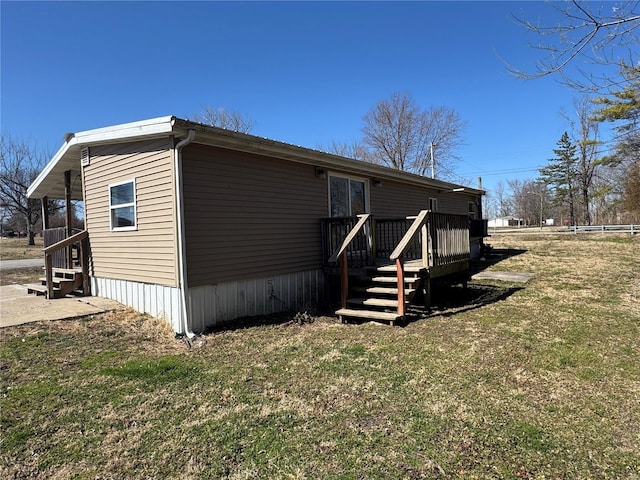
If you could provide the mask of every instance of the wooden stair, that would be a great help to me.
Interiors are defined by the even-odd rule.
[[[62,298],[71,293],[76,292],[82,294],[83,284],[83,275],[81,270],[69,269],[53,268],[52,272],[53,298]],[[47,279],[44,277],[39,279],[41,283],[26,284],[27,288],[28,294],[43,295],[48,297]]]
[[[360,285],[354,288],[353,293],[357,292],[359,296],[347,299],[347,307],[339,309],[335,313],[343,321],[348,317],[389,322],[392,325],[405,319],[398,312],[398,291],[396,266],[393,264],[380,266],[372,270],[368,276],[359,278]],[[423,283],[423,278],[420,274],[422,268],[414,267],[405,267],[404,278],[406,303],[405,308],[411,303],[414,295]]]

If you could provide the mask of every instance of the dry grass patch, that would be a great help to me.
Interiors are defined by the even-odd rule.
[[[30,259],[41,258],[43,255],[43,237],[35,237],[35,245],[32,246],[28,245],[28,238],[10,238],[0,237],[0,260],[11,260]]]
[[[44,276],[43,267],[28,267],[30,268],[11,269],[7,270],[3,269],[0,275],[0,285],[25,284],[38,282],[39,278]]]
[[[598,237],[502,237],[491,239],[496,248],[519,248],[525,251],[490,268],[534,272],[537,276],[522,289],[494,282],[472,283],[468,294],[453,289],[452,298],[430,316],[398,329],[374,324],[340,325],[332,317],[319,317],[311,324],[298,325],[289,318],[265,325],[239,324],[205,336],[206,345],[191,349],[172,337],[164,324],[134,312],[106,314],[71,322],[52,322],[4,329],[0,347],[2,428],[2,477],[211,478],[612,478],[640,477],[640,316],[633,304],[637,294],[639,247],[638,239],[614,241]],[[488,298],[469,309],[455,302],[457,295],[467,299]]]

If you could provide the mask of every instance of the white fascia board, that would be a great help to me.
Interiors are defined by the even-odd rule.
[[[36,192],[38,188],[51,173],[60,162],[71,147],[75,145],[93,144],[121,140],[138,137],[144,137],[165,134],[172,132],[175,117],[171,116],[165,116],[152,119],[89,130],[76,133],[60,148],[30,186],[27,191],[27,197],[29,198]]]
[[[105,142],[136,137],[142,137],[171,132],[173,128],[173,116],[166,116],[152,119],[111,126],[76,133],[74,137],[80,144]]]
[[[70,148],[77,143],[76,138],[72,138],[64,144],[56,153],[28,188],[26,194],[27,198],[31,198],[32,195],[37,189],[40,185],[48,176]]]

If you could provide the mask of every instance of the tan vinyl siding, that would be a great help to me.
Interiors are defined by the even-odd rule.
[[[435,189],[402,184],[398,182],[383,180],[379,187],[372,186],[370,192],[371,213],[380,218],[394,218],[417,215],[420,210],[429,209],[429,198],[436,198],[438,202],[438,211],[443,213],[462,214],[468,214],[468,201],[475,202],[477,197],[463,192],[440,192]]]
[[[402,184],[398,182],[384,180],[379,187],[375,186],[371,187],[370,195],[371,213],[380,218],[399,218],[409,216],[417,215],[420,210],[427,209],[429,205],[428,197],[437,197],[437,191],[415,186]]]
[[[272,158],[192,144],[183,150],[183,163],[188,281],[190,287],[296,272],[321,268],[321,253],[320,218],[327,216],[327,180],[315,176],[315,167]]]
[[[89,231],[93,264],[93,276],[170,286],[178,285],[176,234],[176,216],[172,140],[165,138],[124,144],[90,147],[90,165],[84,169],[85,214],[87,227]],[[131,231],[110,231],[109,185],[135,179],[136,214],[137,228]]]
[[[446,192],[437,196],[438,200],[438,207],[440,212],[463,215],[469,215],[468,204],[471,201],[475,202],[477,197],[465,192]]]

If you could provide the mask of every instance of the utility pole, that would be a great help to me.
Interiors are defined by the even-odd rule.
[[[431,169],[431,178],[435,180],[435,169],[434,150],[435,145],[432,141],[430,144]]]

